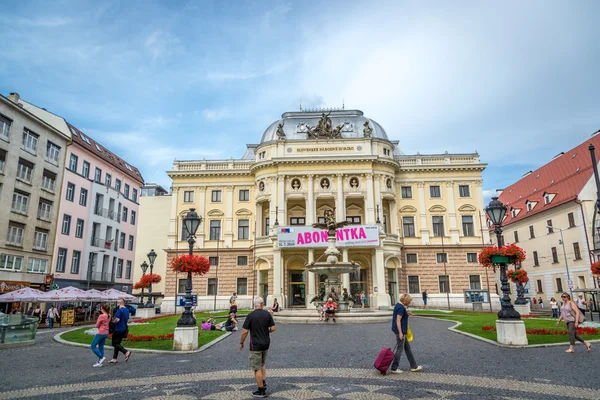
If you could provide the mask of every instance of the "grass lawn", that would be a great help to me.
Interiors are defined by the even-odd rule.
[[[133,325],[129,327],[129,334],[137,336],[153,335],[152,336],[164,335],[173,333],[180,314],[154,319],[142,325]],[[148,341],[139,341],[123,340],[124,347],[131,348],[161,350],[173,350],[173,339],[157,339]],[[94,327],[88,326],[83,328],[68,332],[61,335],[62,339],[73,342],[85,344],[92,344],[93,336],[85,334],[85,331]],[[199,347],[210,342],[225,333],[221,331],[207,331],[199,330]],[[224,311],[211,314],[217,322],[223,322],[228,312]],[[206,313],[195,314],[198,325],[200,325],[203,319],[207,319],[210,315]],[[109,338],[106,343],[108,346],[112,344]],[[241,311],[238,316],[245,313]],[[135,323],[135,320],[130,321]]]
[[[470,333],[488,339],[495,341],[497,340],[497,335],[495,331],[486,331],[482,330],[483,326],[495,326],[495,322],[497,318],[496,313],[478,313],[466,311],[454,311],[450,314],[440,315],[436,318],[458,321],[463,324],[455,328],[460,331]],[[542,329],[566,331],[566,327],[563,321],[559,327],[555,327],[556,320],[548,319],[537,319],[527,318],[523,320],[527,330],[536,329]],[[568,335],[555,335],[527,334],[529,345],[537,344],[558,343],[568,343],[569,339]],[[600,333],[592,335],[580,335],[586,340],[600,339]],[[413,314],[418,315],[418,313],[413,312]]]

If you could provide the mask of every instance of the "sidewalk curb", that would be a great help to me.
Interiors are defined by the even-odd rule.
[[[192,354],[201,352],[207,349],[228,337],[233,333],[231,332],[226,332],[225,334],[202,346],[195,350],[187,351],[178,351],[160,350],[142,349],[132,348],[131,351],[138,353],[161,354]],[[75,347],[79,347],[90,348],[90,345],[68,341],[61,338],[62,334],[76,330],[82,327],[79,327],[71,329],[56,334],[53,338],[56,342],[66,345]],[[112,349],[114,347],[106,345],[105,348]]]
[[[568,342],[560,343],[535,344],[533,345],[509,345],[501,344],[495,341],[481,337],[477,335],[466,332],[461,331],[456,328],[463,324],[462,322],[446,319],[434,317],[419,317],[422,318],[433,319],[441,321],[452,322],[456,324],[447,328],[449,330],[453,332],[473,338],[498,347],[519,349],[522,348],[538,348],[551,347],[564,346],[569,344]],[[589,343],[600,343],[600,339],[594,339],[586,341]],[[414,318],[419,316],[413,315]]]

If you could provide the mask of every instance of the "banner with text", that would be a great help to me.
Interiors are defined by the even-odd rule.
[[[323,230],[307,226],[292,226],[278,228],[278,244],[280,248],[308,247],[327,247],[327,230]],[[343,247],[368,246],[379,246],[379,229],[377,225],[350,225],[336,230],[336,246]]]

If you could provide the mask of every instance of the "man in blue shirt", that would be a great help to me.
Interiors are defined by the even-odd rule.
[[[121,352],[125,355],[125,361],[129,360],[131,353],[131,351],[126,350],[121,344],[122,339],[127,337],[128,328],[127,326],[129,318],[129,310],[125,307],[125,303],[123,299],[119,299],[117,302],[117,308],[114,319],[115,329],[112,335],[112,344],[114,348],[113,358],[109,363],[117,363],[118,354]]]
[[[407,294],[401,294],[399,301],[395,306],[393,316],[391,329],[395,334],[397,342],[396,351],[390,370],[391,373],[399,373],[403,372],[398,367],[402,352],[404,350],[409,361],[411,369],[414,372],[421,371],[423,368],[417,364],[412,353],[411,348],[406,336],[408,331],[408,317],[412,314],[407,312],[406,308],[412,300],[411,296]]]

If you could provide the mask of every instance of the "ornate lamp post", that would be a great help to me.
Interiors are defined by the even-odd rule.
[[[509,289],[506,263],[500,263],[500,271],[501,289],[503,294],[502,301],[502,307],[498,314],[499,319],[520,319],[520,315],[513,307],[509,294]],[[494,197],[485,210],[488,217],[494,225],[494,232],[496,233],[498,246],[500,248],[502,241],[502,230],[501,225],[508,209],[498,199],[498,197]]]
[[[192,304],[192,276],[191,272],[188,272],[186,285],[185,288],[185,294],[186,292],[184,310],[181,317],[177,322],[177,326],[196,326],[196,320],[192,311],[191,312]],[[195,241],[195,234],[203,219],[196,213],[194,208],[190,208],[190,210],[183,219],[183,223],[188,233],[189,255],[193,255],[193,248]]]
[[[150,275],[152,275],[153,271],[153,265],[157,255],[152,248],[151,250],[147,255],[148,259],[150,263]],[[147,307],[151,307],[150,308],[154,307],[153,303],[152,294],[152,282],[150,282],[148,290],[148,302]]]
[[[145,261],[141,264],[141,268],[143,272],[143,275],[141,276],[145,276],[145,274],[148,268],[148,264]],[[144,288],[142,288],[141,297],[141,303],[143,306],[144,302]]]

